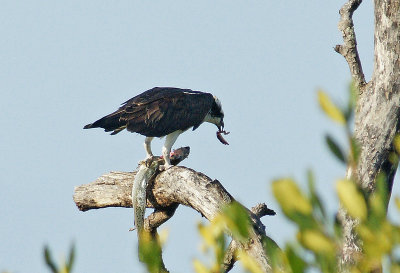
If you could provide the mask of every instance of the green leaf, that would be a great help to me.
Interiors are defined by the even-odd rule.
[[[307,268],[307,263],[297,254],[292,246],[288,245],[285,250],[286,254],[287,257],[293,273],[300,273],[305,272],[306,266]]]
[[[200,234],[203,238],[205,244],[203,245],[204,251],[206,251],[211,248],[214,250],[215,258],[215,262],[213,266],[213,273],[216,269],[219,273],[220,267],[223,263],[226,247],[226,240],[224,231],[226,231],[226,227],[230,225],[228,223],[230,220],[223,216],[222,213],[212,219],[210,224],[208,225],[199,224],[198,227]]]
[[[369,222],[371,226],[373,226],[379,230],[381,224],[384,220],[386,218],[389,199],[389,193],[387,183],[387,179],[386,175],[382,172],[377,175],[376,182],[376,188],[374,192],[370,195],[369,199],[369,203],[371,210],[371,218]]]
[[[212,273],[212,270],[208,269],[205,265],[198,260],[197,259],[193,261],[194,268],[196,273]]]
[[[307,176],[308,186],[310,194],[310,200],[313,208],[318,208],[319,212],[320,212],[323,219],[326,219],[326,213],[325,208],[322,203],[320,198],[315,188],[315,180],[313,172],[309,169],[307,172]]]
[[[342,125],[346,124],[346,120],[344,115],[340,109],[331,101],[329,97],[324,91],[320,90],[318,90],[318,98],[319,104],[321,108],[325,113],[328,117],[329,117],[334,121]]]
[[[352,80],[349,85],[349,102],[350,108],[355,109],[355,108],[357,104],[359,93],[359,89],[356,85],[355,81],[353,80]]]
[[[266,271],[262,270],[260,266],[253,257],[252,257],[244,250],[240,248],[239,248],[237,252],[238,252],[239,259],[242,265],[246,270],[247,272],[256,273],[262,273]]]
[[[293,180],[289,178],[279,179],[274,181],[272,185],[272,189],[275,197],[279,203],[283,210],[286,215],[291,216],[296,212],[305,215],[311,215],[312,209],[311,203],[301,191]]]
[[[326,255],[327,254],[334,253],[335,251],[335,245],[333,240],[319,231],[317,230],[303,230],[297,234],[297,237],[300,243],[306,248],[312,251],[317,254],[322,254]]]
[[[358,218],[362,220],[365,220],[367,216],[367,207],[364,196],[358,189],[356,185],[352,180],[343,179],[338,181],[336,185],[339,198],[342,204],[347,211],[349,215],[354,218]]]
[[[47,245],[46,247],[45,245],[44,252],[45,261],[47,265],[53,273],[58,273],[58,269],[53,260],[51,256],[51,253]]]
[[[233,202],[227,206],[223,210],[223,216],[225,219],[229,230],[233,233],[234,237],[240,240],[248,238],[250,223],[249,215],[247,211],[239,202]]]
[[[139,259],[146,264],[148,272],[152,273],[161,272],[162,270],[161,247],[157,239],[150,233],[146,231],[142,231],[139,237]]]
[[[351,163],[356,165],[358,162],[361,151],[361,148],[358,142],[355,138],[356,137],[351,137],[350,142],[351,149],[352,161]]]
[[[335,217],[335,220],[333,224],[333,228],[334,234],[336,238],[342,238],[343,236],[343,231],[342,224],[338,218],[339,217]]]
[[[336,142],[330,135],[326,135],[325,138],[327,144],[331,152],[335,155],[338,160],[345,164],[347,164],[347,162],[346,157],[344,153]]]
[[[400,198],[399,197],[395,197],[395,203],[398,210],[400,211]]]
[[[220,236],[221,232],[222,234],[222,229],[218,224],[214,224],[215,222],[215,217],[211,225],[205,225],[201,223],[198,224],[198,228],[199,232],[203,239],[206,245],[212,247],[216,248],[217,247],[217,243],[215,237]]]
[[[349,97],[348,104],[347,108],[345,112],[345,116],[347,123],[351,119],[354,113],[354,109],[355,109],[357,103],[359,90],[358,89],[354,81],[351,81],[349,85]]]
[[[284,262],[283,263],[284,254],[282,250],[276,243],[276,242],[266,235],[262,240],[263,246],[266,253],[270,260],[272,268],[275,269],[281,269]]]
[[[389,152],[388,159],[390,163],[394,166],[398,166],[399,162],[399,155],[395,152]]]
[[[393,143],[395,150],[397,153],[398,154],[400,155],[400,135],[397,134],[394,138]]]
[[[66,265],[67,272],[71,272],[72,267],[74,263],[75,257],[75,245],[73,244],[70,249],[69,255],[67,260]]]

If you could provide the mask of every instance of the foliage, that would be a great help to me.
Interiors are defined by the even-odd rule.
[[[314,173],[310,169],[307,173],[308,191],[304,192],[293,178],[284,178],[276,179],[272,184],[272,191],[279,204],[284,215],[297,226],[296,243],[287,243],[282,250],[267,246],[266,250],[270,258],[274,272],[291,272],[296,273],[313,271],[326,272],[338,272],[338,257],[341,247],[341,226],[333,217],[328,215],[320,196],[316,191]],[[336,188],[339,200],[350,216],[359,221],[356,231],[362,245],[362,255],[356,258],[356,263],[347,271],[352,272],[368,272],[379,269],[384,261],[385,269],[391,272],[400,272],[400,259],[399,255],[400,243],[400,227],[389,220],[387,216],[387,207],[389,199],[385,174],[380,174],[376,181],[376,192],[367,195],[354,180],[344,178],[337,181]],[[357,98],[357,90],[352,83],[349,88],[349,102],[343,110],[335,104],[324,91],[318,90],[318,100],[321,108],[326,115],[344,129],[349,149],[347,153],[330,134],[325,137],[328,148],[335,157],[346,166],[354,169],[357,165],[360,149],[351,132],[350,126]],[[236,230],[239,225],[241,230],[247,230],[240,219],[246,219],[244,211],[238,211],[234,208],[228,208],[229,213],[223,213],[217,217],[207,226],[200,225],[199,229],[207,249],[212,249],[215,257],[213,265],[209,267],[196,260],[195,267],[197,273],[208,273],[221,272],[222,256],[226,248],[224,230]],[[240,258],[243,266],[249,272],[262,272],[256,263],[249,257],[241,253]],[[397,154],[391,155],[397,163],[400,150],[400,135],[394,139],[394,146]],[[396,206],[400,209],[400,199],[396,198]],[[232,219],[232,214],[239,214],[236,218]],[[240,235],[233,232],[233,237]]]
[[[338,258],[341,241],[341,228],[339,223],[331,219],[327,215],[320,197],[315,190],[315,182],[311,171],[308,171],[308,193],[304,193],[297,187],[297,183],[290,179],[280,179],[273,182],[273,188],[274,194],[280,205],[285,216],[291,220],[298,227],[297,244],[287,244],[282,252],[284,264],[274,268],[276,272],[282,269],[288,272],[303,272],[309,269],[316,269],[321,272],[338,272]],[[380,174],[376,181],[376,192],[369,194],[361,189],[357,183],[350,179],[339,179],[336,184],[337,195],[342,205],[351,217],[358,220],[356,231],[362,247],[362,254],[356,257],[356,263],[349,268],[349,272],[368,272],[379,269],[386,260],[385,266],[392,272],[400,272],[400,259],[396,253],[400,246],[400,227],[389,220],[387,216],[387,206],[389,199],[389,195],[386,185],[386,174]],[[321,108],[328,117],[344,128],[350,149],[347,154],[331,136],[326,137],[328,148],[337,159],[349,167],[356,167],[360,151],[359,146],[351,133],[350,124],[357,98],[357,91],[352,83],[350,88],[350,99],[347,107],[342,109],[332,102],[325,92],[319,90],[318,97]],[[396,137],[394,145],[400,147],[400,139]],[[288,207],[293,209],[288,211]]]
[[[74,263],[75,255],[75,247],[73,244],[70,249],[69,254],[66,260],[62,262],[60,266],[57,266],[52,257],[51,251],[50,250],[48,246],[44,246],[44,256],[46,264],[49,269],[52,273],[68,273],[72,272],[72,267]]]
[[[148,272],[153,273],[161,272],[165,271],[161,256],[162,250],[162,246],[165,236],[161,236],[161,240],[157,234],[153,234],[144,230],[141,233],[139,237],[139,257],[142,262],[146,265]]]
[[[235,202],[234,202],[223,209],[223,211],[212,220],[209,225],[199,224],[198,228],[203,240],[203,247],[204,252],[212,251],[214,258],[211,266],[207,266],[199,260],[194,260],[194,265],[196,273],[211,273],[224,272],[222,267],[226,250],[226,233],[230,234],[238,241],[243,243],[248,241],[251,224],[247,210],[240,204]],[[262,271],[256,262],[244,251],[240,251],[234,254],[239,257],[243,267],[250,272],[257,273]]]

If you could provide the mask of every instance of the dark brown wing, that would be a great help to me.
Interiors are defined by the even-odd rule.
[[[105,131],[113,131],[112,134],[116,134],[126,128],[129,131],[134,132],[151,137],[159,137],[164,136],[177,130],[185,130],[191,127],[197,128],[203,121],[206,115],[212,106],[213,98],[212,94],[185,89],[161,87],[156,87],[145,92],[127,101],[115,112],[106,116],[91,124],[85,126],[84,128],[93,128],[100,127],[105,129]]]

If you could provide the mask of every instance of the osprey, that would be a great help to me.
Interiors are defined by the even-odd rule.
[[[171,149],[180,134],[192,127],[194,131],[204,122],[214,123],[218,128],[217,137],[223,144],[228,144],[221,135],[221,133],[228,134],[223,130],[224,124],[223,120],[224,114],[219,99],[210,93],[170,87],[155,87],[140,94],[124,102],[118,110],[90,124],[84,126],[84,129],[95,128],[103,128],[107,133],[112,131],[111,135],[115,135],[125,129],[131,132],[135,132],[145,136],[144,145],[148,159],[153,156],[151,149],[151,142],[154,137],[166,137],[162,152],[165,162],[164,169],[171,167],[170,158]]]

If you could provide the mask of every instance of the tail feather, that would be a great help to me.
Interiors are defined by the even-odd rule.
[[[125,105],[113,113],[103,117],[96,121],[92,123],[88,124],[83,127],[84,129],[97,128],[103,128],[107,132],[111,132],[111,135],[115,135],[125,129],[131,132],[139,133],[145,135],[149,134],[155,128],[153,128],[163,116],[158,107],[154,107],[154,110],[146,106],[129,105]]]
[[[124,129],[126,128],[126,122],[120,120],[119,116],[115,115],[110,115],[105,117],[104,117],[92,123],[88,124],[83,127],[83,129],[98,128],[102,128],[107,132],[113,131],[112,133],[113,135],[118,133]]]
[[[93,128],[92,125],[94,124],[90,123],[92,124],[88,124],[83,127],[83,129],[88,129]]]

